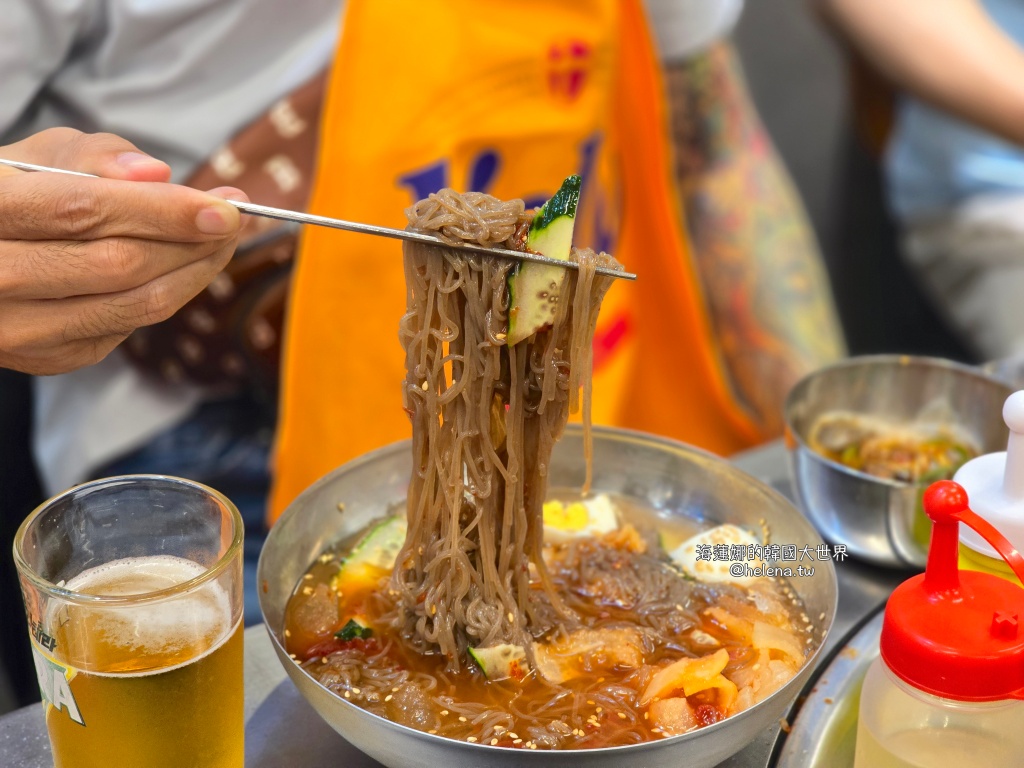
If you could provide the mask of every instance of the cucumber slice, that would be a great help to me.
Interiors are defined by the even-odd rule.
[[[339,570],[332,582],[332,586],[339,591],[352,582],[379,578],[384,573],[393,569],[398,553],[405,541],[407,526],[406,518],[402,516],[391,516],[377,523],[353,548],[351,552],[342,562]]]
[[[529,670],[525,660],[526,656],[524,648],[520,646],[509,644],[502,644],[485,648],[468,648],[469,654],[480,668],[487,680],[494,681],[508,679],[522,680]]]
[[[513,345],[527,338],[553,321],[565,271],[559,268],[524,261],[509,278],[510,305],[507,344]],[[559,260],[568,260],[571,252],[573,231],[582,180],[577,174],[566,179],[556,194],[544,204],[533,220],[526,241],[528,250]]]
[[[335,637],[343,641],[348,641],[359,638],[368,638],[373,635],[373,631],[362,617],[356,617],[348,621],[339,631],[335,633]]]

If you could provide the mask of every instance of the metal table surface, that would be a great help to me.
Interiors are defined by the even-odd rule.
[[[286,675],[275,655],[264,627],[254,626],[245,631],[245,670],[246,768],[280,768],[285,766],[299,768],[380,768],[378,764],[358,751],[329,727],[301,697]],[[910,572],[876,568],[848,560],[836,564],[839,587],[839,603],[835,624],[820,659],[865,616],[886,599],[892,588],[905,579]],[[0,717],[0,766],[16,766],[20,768],[50,768],[52,763],[42,708],[38,705],[32,705]],[[785,455],[781,441],[735,456],[734,461],[737,466],[771,485],[788,497],[792,495]],[[768,768],[779,732],[779,725],[774,725],[738,754],[721,764],[719,768]]]

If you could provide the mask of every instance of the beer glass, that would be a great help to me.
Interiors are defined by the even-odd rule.
[[[103,479],[73,488],[38,507],[17,530],[14,548],[51,745],[56,768],[242,768],[244,760],[242,581],[243,524],[237,509],[221,494],[200,484],[173,477],[138,475]]]

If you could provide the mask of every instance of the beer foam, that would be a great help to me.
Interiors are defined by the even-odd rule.
[[[175,556],[162,555],[119,559],[84,571],[66,583],[65,588],[72,591],[101,596],[120,596],[145,593],[169,588],[201,576],[207,569],[196,562]]]
[[[212,580],[187,593],[165,599],[128,606],[108,607],[77,606],[69,613],[73,621],[86,623],[93,643],[97,639],[114,653],[138,662],[136,669],[120,669],[112,674],[149,674],[167,671],[185,663],[192,663],[221,645],[234,630],[229,596],[221,585]],[[202,575],[208,569],[192,561],[170,555],[117,560],[85,571],[66,583],[67,589],[82,593],[101,596],[131,596],[170,588]],[[155,668],[146,669],[148,659],[153,660]],[[103,674],[93,668],[92,673]]]

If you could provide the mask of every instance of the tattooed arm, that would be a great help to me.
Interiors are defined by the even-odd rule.
[[[845,355],[845,345],[820,254],[799,198],[757,115],[748,94],[737,57],[729,44],[721,43],[686,61],[666,64],[666,82],[669,93],[677,173],[684,216],[695,251],[699,273],[722,354],[735,394],[769,436],[782,431],[782,403],[788,390],[802,374]]]

